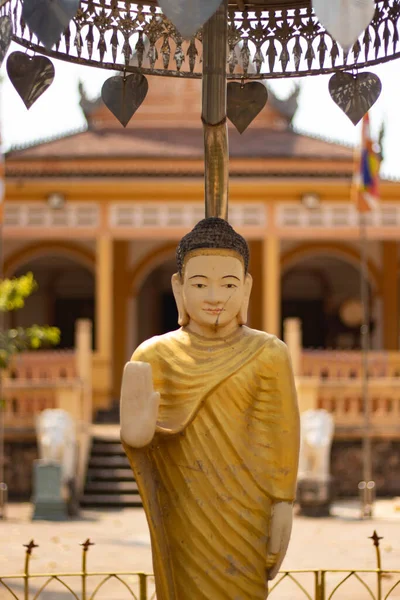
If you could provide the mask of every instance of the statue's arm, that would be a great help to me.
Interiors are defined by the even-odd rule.
[[[121,388],[120,407],[121,439],[131,447],[138,448],[145,446],[151,442],[155,433],[160,397],[159,393],[154,391],[153,387],[151,367],[149,363],[136,361],[131,361],[126,364],[124,369]]]
[[[291,534],[293,518],[293,504],[295,496],[299,453],[300,423],[294,377],[288,350],[283,342],[277,341],[277,350],[274,358],[277,371],[277,383],[279,402],[280,424],[277,428],[275,439],[277,459],[286,475],[277,486],[277,496],[273,502],[271,518],[267,560],[268,578],[273,579],[277,574],[286,554]]]

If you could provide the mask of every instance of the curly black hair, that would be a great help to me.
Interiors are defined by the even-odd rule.
[[[183,266],[185,257],[188,253],[196,249],[209,248],[227,249],[235,251],[243,258],[245,270],[247,274],[249,261],[249,248],[245,239],[235,231],[227,221],[221,218],[215,217],[210,217],[202,220],[187,234],[180,240],[176,250],[176,258],[179,275],[182,275]]]

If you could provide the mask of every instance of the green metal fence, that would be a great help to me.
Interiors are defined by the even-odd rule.
[[[156,600],[154,579],[153,574],[125,572],[92,572],[87,569],[87,557],[92,544],[88,538],[82,545],[81,570],[75,572],[55,573],[31,573],[30,566],[32,554],[38,546],[32,541],[25,545],[26,549],[23,572],[19,574],[0,575],[0,600],[99,600],[105,597],[109,600],[119,600],[120,596],[111,595],[103,596],[108,583],[118,584],[124,596],[136,600]],[[341,600],[350,598],[360,600],[388,600],[400,597],[400,571],[389,571],[381,569],[381,556],[379,543],[381,538],[374,532],[372,538],[376,551],[377,568],[370,570],[302,570],[282,571],[270,585],[268,598],[272,600],[288,599],[293,600]],[[352,586],[350,594],[348,584]]]

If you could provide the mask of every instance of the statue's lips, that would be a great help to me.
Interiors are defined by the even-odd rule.
[[[214,315],[217,315],[223,312],[225,310],[223,309],[204,309],[203,308],[204,312]]]

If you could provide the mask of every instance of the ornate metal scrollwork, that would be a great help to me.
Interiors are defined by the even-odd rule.
[[[346,54],[323,28],[309,6],[299,6],[293,1],[294,8],[249,8],[241,12],[230,6],[228,13],[228,50],[227,73],[228,79],[261,79],[289,77],[335,72],[339,69],[349,70],[387,61],[400,56],[399,45],[400,0],[378,0],[376,4],[375,16],[363,35]],[[10,16],[13,23],[14,41],[36,52],[71,62],[127,72],[182,77],[201,78],[202,34],[201,29],[189,42],[184,42],[169,20],[165,18],[158,7],[132,4],[129,0],[82,0],[77,14],[70,23],[57,46],[50,50],[41,45],[22,20],[22,0],[6,0],[1,9],[1,14]]]

